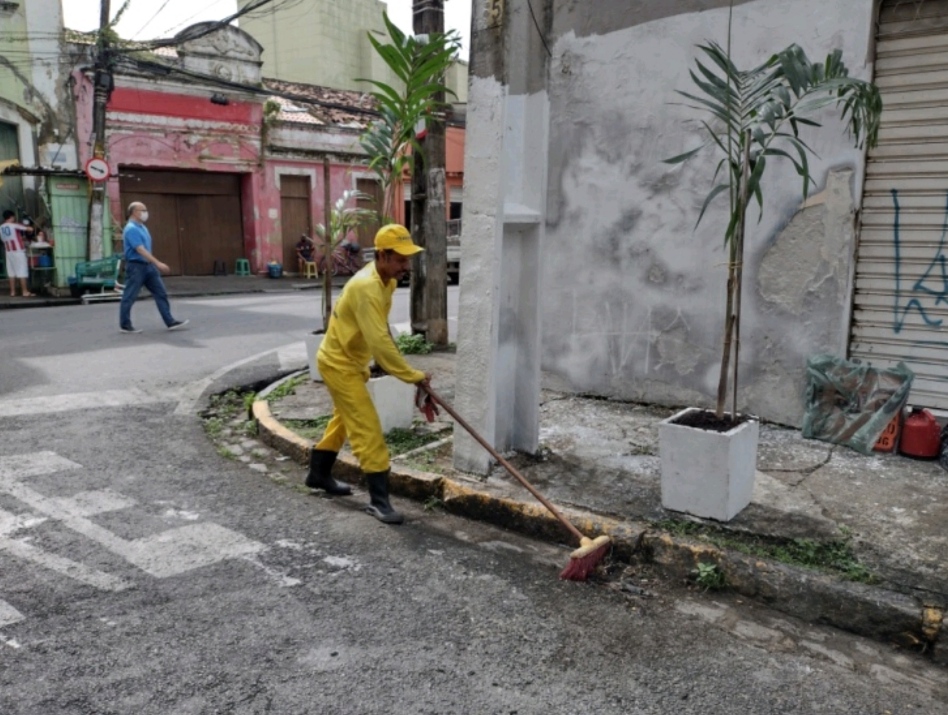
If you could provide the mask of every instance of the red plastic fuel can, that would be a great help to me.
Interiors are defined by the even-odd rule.
[[[904,421],[898,450],[905,455],[918,458],[937,458],[940,450],[940,429],[937,421],[933,414],[927,409],[913,408],[911,413]]]

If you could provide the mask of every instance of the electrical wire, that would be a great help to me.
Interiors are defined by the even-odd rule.
[[[229,25],[232,21],[269,4],[276,0],[257,0],[234,13],[218,21],[212,23],[200,30],[183,37],[177,36],[171,38],[148,41],[141,44],[136,50],[175,46],[184,41],[192,41],[213,33],[225,26]]]
[[[165,0],[158,9],[144,24],[138,31],[130,35],[129,39],[133,39],[149,26],[155,19],[167,6],[172,0]]]
[[[216,1],[206,6],[186,19],[167,29],[162,34],[167,35],[173,32],[179,28],[188,26],[189,22],[199,15],[207,11],[211,8],[226,0],[216,0]]]
[[[539,36],[544,47],[549,56],[552,57],[552,53],[541,29],[534,11],[531,0],[527,0],[529,11]]]

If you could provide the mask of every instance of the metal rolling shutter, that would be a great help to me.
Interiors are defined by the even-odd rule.
[[[883,368],[903,360],[916,374],[910,399],[911,404],[948,411],[948,0],[884,0],[881,10],[876,59],[876,82],[882,93],[884,105],[879,145],[869,153],[856,272],[853,326],[850,354]]]

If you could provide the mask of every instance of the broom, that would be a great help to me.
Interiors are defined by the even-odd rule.
[[[540,493],[505,459],[459,415],[427,383],[420,383],[420,387],[426,392],[436,404],[442,406],[455,421],[459,424],[496,460],[552,514],[579,542],[580,546],[571,553],[569,562],[560,574],[562,580],[585,581],[605,556],[611,543],[611,539],[607,534],[591,539],[585,536],[559,512],[557,508]],[[434,416],[426,411],[430,421]]]

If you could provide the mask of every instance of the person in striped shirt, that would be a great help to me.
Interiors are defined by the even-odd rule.
[[[3,213],[3,222],[0,226],[0,237],[4,246],[6,257],[6,269],[9,280],[11,298],[16,296],[16,280],[20,281],[21,292],[24,297],[31,297],[35,295],[29,291],[27,279],[29,275],[29,271],[26,250],[26,244],[23,234],[33,232],[32,228],[16,222],[14,212],[6,209]]]

